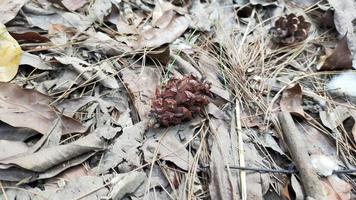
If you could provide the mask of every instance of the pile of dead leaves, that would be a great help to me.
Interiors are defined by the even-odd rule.
[[[309,194],[303,187],[305,180],[298,171],[295,156],[287,145],[281,122],[277,116],[281,111],[292,115],[307,156],[308,167],[316,172],[328,199],[355,199],[356,137],[355,113],[356,95],[355,83],[356,51],[355,13],[356,3],[352,0],[338,1],[295,0],[291,1],[221,0],[200,1],[184,0],[14,0],[0,2],[0,160],[0,199],[250,199],[306,199]],[[164,126],[152,126],[153,119]]]

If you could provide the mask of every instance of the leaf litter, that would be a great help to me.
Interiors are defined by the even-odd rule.
[[[1,1],[2,20],[7,36],[18,43],[23,51],[21,59],[0,54],[1,60],[11,63],[17,74],[7,74],[0,87],[0,199],[240,199],[306,199],[314,196],[305,187],[307,181],[291,147],[286,142],[291,133],[283,131],[284,122],[277,117],[280,112],[291,113],[293,125],[301,136],[298,142],[307,153],[307,167],[317,175],[326,199],[354,199],[356,195],[355,171],[356,167],[356,126],[354,77],[355,59],[355,4],[352,0],[342,1],[316,1],[304,0],[282,1],[247,0],[239,1],[193,1],[139,0],[135,1],[39,0]]]

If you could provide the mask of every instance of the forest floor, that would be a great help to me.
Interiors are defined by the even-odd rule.
[[[0,1],[0,31],[0,200],[44,199],[76,200],[81,199],[226,199],[268,200],[272,199],[303,200],[308,198],[338,200],[356,199],[356,86],[356,74],[352,70],[356,65],[356,2],[352,0],[339,1],[294,0],[288,1],[256,0],[25,0]]]

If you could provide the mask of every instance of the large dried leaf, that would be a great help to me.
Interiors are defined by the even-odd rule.
[[[128,44],[125,43],[121,41],[118,41],[110,37],[104,33],[102,32],[97,32],[93,33],[89,33],[89,37],[88,39],[84,41],[83,46],[87,48],[92,51],[97,51],[110,56],[116,56],[119,54],[130,52],[132,51],[131,46],[134,44],[132,44],[128,41],[124,41],[128,43]]]
[[[212,148],[210,158],[211,156],[210,164],[211,178],[210,182],[209,187],[210,194],[212,199],[238,199],[239,195],[238,191],[239,185],[237,185],[239,181],[238,176],[236,171],[234,172],[225,166],[228,165],[238,166],[238,158],[236,149],[238,149],[237,142],[237,135],[235,131],[230,132],[227,123],[222,120],[218,119],[211,119],[209,123],[214,135],[214,140]]]
[[[88,3],[88,0],[49,0],[49,1],[62,5],[67,9],[71,11],[74,11],[82,7],[87,3]]]
[[[356,69],[356,30],[355,26],[356,14],[355,9],[356,11],[356,1],[352,0],[345,0],[341,1],[337,0],[328,0],[330,4],[334,9],[334,23],[336,27],[336,28],[340,35],[346,35],[347,33],[347,38],[348,46],[352,53],[352,67]]]
[[[0,122],[0,140],[17,141],[24,141],[29,138],[33,136],[38,134],[38,132],[28,128],[20,128],[11,126],[1,121]]]
[[[54,124],[54,123],[58,116],[61,118],[61,125],[63,134],[74,133],[82,133],[86,131],[86,128],[79,122],[71,118],[64,116],[57,112],[54,108],[50,106],[51,100],[50,98],[34,90],[23,89],[13,84],[1,83],[0,86],[0,120],[15,127],[23,127],[30,128],[39,132],[43,134],[49,133]]]
[[[193,165],[193,157],[189,151],[187,151],[185,147],[174,135],[178,130],[174,128],[170,128],[165,135],[156,134],[153,129],[149,131],[152,132],[147,134],[152,134],[154,135],[144,142],[142,149],[144,150],[144,158],[146,162],[151,163],[154,159],[158,157],[164,160],[169,161],[173,163],[178,167],[183,170],[188,171]],[[154,137],[160,137],[160,139],[154,139]]]
[[[300,85],[298,84],[297,84],[285,90],[284,90],[280,104],[282,110],[285,111],[289,112],[292,114],[299,116],[304,117],[304,112],[302,104],[303,103],[302,98],[302,89]]]
[[[160,77],[159,73],[157,69],[145,66],[147,67],[136,69],[124,68],[121,72],[123,82],[125,83],[129,91],[133,97],[135,108],[141,120],[146,120],[149,118],[148,114],[150,113],[151,107],[151,102],[154,97],[155,91],[160,81]]]
[[[102,1],[100,0],[95,0],[94,3],[92,3],[88,9],[89,15],[89,16],[93,21],[97,21],[101,23],[103,22],[103,18],[108,15],[109,15],[112,5],[111,1],[109,0]]]
[[[1,23],[0,24],[0,82],[8,82],[11,80],[16,76],[19,66],[22,53],[22,50],[20,46],[16,40],[9,34],[6,27]]]
[[[62,56],[64,57],[55,57],[55,59],[59,61],[61,63],[67,65],[72,65],[75,71],[76,71],[87,80],[91,80],[95,79],[99,81],[103,84],[103,86],[113,89],[115,89],[119,88],[119,84],[118,83],[113,75],[114,74],[107,74],[103,71],[105,71],[105,66],[109,64],[105,62],[103,62],[99,65],[91,65],[85,61],[80,59],[81,58],[66,56]],[[114,72],[114,69],[110,70]]]
[[[134,171],[128,173],[120,174],[115,177],[111,180],[113,187],[109,195],[112,199],[122,199],[126,196],[130,194],[132,194],[145,182],[147,178],[145,172],[140,172]]]
[[[350,117],[351,115],[351,113],[348,108],[342,106],[338,106],[334,109],[330,109],[326,111],[322,111],[318,114],[320,114],[320,118],[323,124],[323,125],[332,130],[334,130],[343,123],[343,121]]]
[[[133,168],[136,167],[140,167],[141,161],[139,154],[139,147],[142,146],[143,136],[146,129],[146,122],[141,122],[129,127],[123,128],[123,133],[116,139],[112,147],[107,150],[104,154],[101,162],[95,170],[98,174],[103,173],[112,168],[117,167],[120,169],[122,164],[127,165]]]
[[[215,59],[204,53],[200,56],[199,62],[200,70],[203,71],[207,81],[211,83],[211,87],[210,91],[215,94],[228,101],[230,100],[230,94],[227,88],[223,85],[219,79],[220,76],[221,78],[221,75],[217,66],[219,65],[219,61]]]
[[[326,57],[322,58],[322,59],[319,70],[327,70],[325,71],[337,70],[352,69],[352,59],[351,52],[348,46],[347,38],[346,34],[338,43],[336,47],[331,54]]]
[[[0,19],[0,23],[4,23],[4,24],[8,22],[14,18],[22,7],[28,0],[9,0],[11,1],[6,0],[2,0],[1,2],[0,0],[0,12],[2,15]]]
[[[25,153],[29,148],[25,143],[21,142],[14,141],[0,140],[0,160],[2,160],[18,154]]]
[[[61,164],[51,168],[42,173],[39,174],[34,180],[42,179],[46,179],[54,177],[58,175],[62,172],[74,166],[77,166],[83,163],[94,155],[96,152],[93,151],[76,157],[70,160],[66,161]]]
[[[67,27],[74,27],[81,31],[83,31],[89,27],[91,25],[92,21],[91,21],[86,17],[85,16],[78,13],[69,12],[65,12],[61,10],[57,9],[47,9],[49,10],[44,9],[32,4],[26,4],[25,9],[26,20],[32,25],[40,28],[44,30],[48,30],[51,24],[59,24],[63,25]]]
[[[216,8],[220,6],[218,2],[219,1],[205,2],[205,3],[201,1],[193,1],[192,7],[190,10],[192,21],[190,24],[191,27],[203,31],[211,31],[211,29],[215,22],[218,20],[219,16],[218,12],[220,12]]]
[[[6,159],[0,161],[2,168],[8,168],[14,165],[21,167],[27,170],[30,170],[36,172],[43,172],[55,166],[78,156],[91,152],[98,150],[102,150],[105,146],[105,142],[98,135],[94,134],[90,134],[86,136],[75,141],[71,143],[66,144],[43,149],[31,154],[23,154],[15,158]]]
[[[104,181],[101,177],[91,176],[81,176],[83,177],[78,177],[77,179],[70,181],[62,188],[58,189],[58,188],[49,189],[39,193],[42,194],[40,195],[47,197],[45,198],[55,200],[72,199],[76,199],[85,195],[84,199],[89,200],[96,200],[104,198],[109,192],[108,187],[107,189],[104,185]]]
[[[352,186],[347,182],[341,179],[337,176],[336,175],[332,175],[323,180],[324,187],[327,191],[327,199],[349,200],[352,199],[352,194],[351,189],[352,191]]]
[[[38,56],[27,52],[26,52],[22,54],[20,65],[29,65],[37,69],[44,70],[54,70],[54,67],[48,63],[46,62]]]
[[[172,19],[167,25],[167,26],[159,28],[152,28],[146,31],[142,32],[138,43],[137,48],[145,48],[143,47],[151,48],[155,48],[160,46],[164,44],[170,43],[177,39],[179,37],[185,32],[189,25],[189,20],[184,16],[180,16],[176,14]]]

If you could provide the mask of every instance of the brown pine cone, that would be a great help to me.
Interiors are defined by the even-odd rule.
[[[288,15],[280,17],[275,23],[275,27],[270,28],[270,32],[272,36],[272,40],[276,43],[283,45],[287,45],[294,44],[300,42],[304,40],[308,37],[308,33],[311,26],[311,23],[305,21],[305,18],[302,16],[297,16],[293,13]]]
[[[202,82],[198,80],[195,76],[191,75],[185,75],[182,79],[178,79],[174,78],[168,81],[168,83],[163,86],[162,90],[156,89],[156,97],[152,104],[152,108],[151,112],[156,119],[157,119],[158,123],[164,126],[175,125],[188,120],[192,119],[194,113],[201,113],[203,107],[209,103],[208,96],[211,96],[210,89],[210,83]]]

